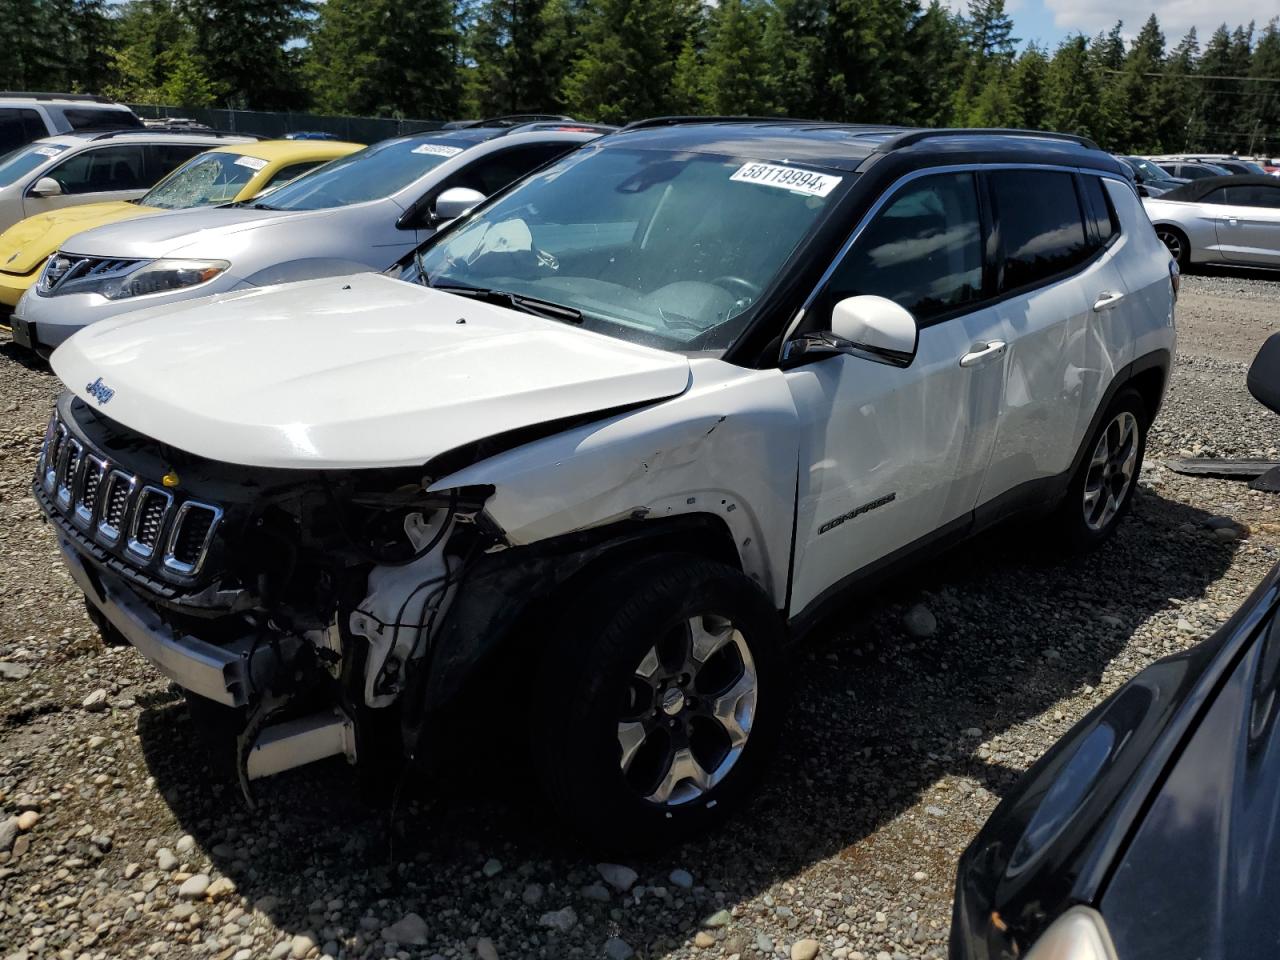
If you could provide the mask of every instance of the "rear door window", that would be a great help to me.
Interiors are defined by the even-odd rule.
[[[1010,291],[1041,284],[1078,266],[1092,255],[1093,249],[1088,241],[1073,175],[1064,172],[1032,170],[996,170],[989,174],[997,229],[1003,255],[1001,291]]]
[[[260,192],[264,192],[294,179],[326,161],[317,160],[296,163],[285,166],[276,171],[264,186]]]
[[[149,144],[144,147],[147,163],[146,176],[149,180],[144,186],[157,182],[187,161],[208,149],[207,145],[187,144]]]
[[[47,136],[48,131],[40,114],[35,110],[24,108],[0,108],[0,156],[32,141]]]
[[[448,178],[440,188],[465,187],[489,196],[553,159],[575,148],[575,143],[553,143],[523,146],[501,150],[477,159],[474,163]]]
[[[145,189],[149,184],[146,175],[142,145],[116,145],[83,151],[51,169],[47,174],[59,183],[64,194],[80,194],[137,190]]]
[[[910,183],[893,196],[865,230],[834,273],[824,297],[826,310],[844,298],[862,295],[876,295],[892,300],[912,313],[922,323],[978,300],[982,296],[983,276],[982,231],[975,180],[971,173],[931,175]]]

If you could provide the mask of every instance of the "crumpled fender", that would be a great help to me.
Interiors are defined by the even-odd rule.
[[[490,485],[495,490],[483,510],[515,547],[627,519],[657,520],[689,514],[712,514],[722,519],[732,534],[743,570],[759,583],[779,609],[785,605],[794,522],[798,444],[797,412],[781,370],[747,370],[714,359],[691,360],[692,384],[682,395],[514,448],[441,477],[430,489],[437,492],[465,486]]]

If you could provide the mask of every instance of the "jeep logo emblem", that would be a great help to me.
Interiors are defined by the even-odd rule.
[[[86,392],[98,401],[98,405],[103,405],[110,401],[114,395],[115,391],[104,384],[101,377],[86,385]]]

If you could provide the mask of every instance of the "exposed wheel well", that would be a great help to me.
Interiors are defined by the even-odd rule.
[[[1135,389],[1141,397],[1148,416],[1148,426],[1159,408],[1166,382],[1166,371],[1158,367],[1154,367],[1135,374],[1125,386]]]

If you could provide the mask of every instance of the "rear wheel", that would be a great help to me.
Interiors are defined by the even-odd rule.
[[[670,842],[711,825],[748,793],[772,746],[782,713],[781,619],[760,589],[740,572],[721,564],[670,554],[631,565],[592,585],[591,596],[562,620],[537,669],[532,749],[535,769],[554,808],[573,831],[603,849],[640,848]]]
[[[1057,513],[1058,524],[1072,547],[1089,549],[1109,537],[1130,507],[1143,461],[1148,424],[1145,406],[1140,395],[1134,390],[1124,390],[1113,401],[1089,442],[1086,456],[1072,480],[1066,496]]]
[[[1177,263],[1180,269],[1185,271],[1190,265],[1190,256],[1191,250],[1189,241],[1185,234],[1176,228],[1166,225],[1158,225],[1156,229],[1157,236],[1164,243],[1170,254]]]

